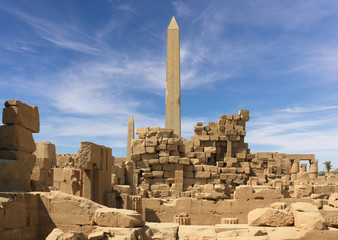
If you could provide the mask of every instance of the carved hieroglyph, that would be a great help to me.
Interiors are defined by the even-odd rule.
[[[175,134],[179,137],[181,136],[181,121],[180,86],[180,49],[179,32],[179,28],[174,17],[173,17],[171,21],[167,30],[167,56],[166,79],[166,95],[165,118],[165,127],[173,129]]]

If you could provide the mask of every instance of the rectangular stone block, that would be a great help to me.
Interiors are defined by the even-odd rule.
[[[30,181],[30,177],[32,169],[33,168],[29,168],[29,164],[28,163],[24,161],[8,160],[1,160],[0,158],[0,192],[13,191],[31,191]]]
[[[153,177],[156,178],[162,178],[163,176],[163,171],[152,171]]]
[[[17,160],[26,161],[33,164],[31,168],[34,166],[36,159],[35,155],[28,153],[20,151],[10,150],[0,150],[0,159],[11,160]]]
[[[145,142],[144,140],[140,139],[132,139],[131,143],[132,151],[133,154],[144,154],[146,153]]]
[[[82,169],[89,169],[93,168],[97,169],[101,169],[101,146],[95,144],[90,142],[81,142],[80,149],[78,152],[78,167]]]
[[[4,126],[0,126],[0,149],[5,150],[16,150],[25,152],[29,153],[33,153],[34,152],[36,148],[32,133],[32,131],[28,130],[25,128],[18,125],[2,125]]]
[[[210,172],[206,171],[198,171],[196,172],[195,173],[195,178],[207,179],[210,178]]]
[[[3,115],[2,122],[5,124],[11,125],[16,124],[14,125],[19,125],[35,133],[39,133],[40,126],[39,119],[39,114],[38,107],[28,105],[17,100],[9,100],[5,102],[5,106],[6,106],[3,110]]]
[[[180,158],[179,160],[179,164],[184,165],[189,165],[190,161],[189,158]]]
[[[169,156],[169,163],[172,164],[178,164],[179,162],[180,157],[178,156]]]
[[[169,157],[160,157],[159,160],[159,164],[163,165],[167,165],[169,162]]]

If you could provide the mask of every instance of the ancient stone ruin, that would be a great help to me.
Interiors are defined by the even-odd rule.
[[[5,125],[0,126],[0,240],[37,239],[87,239],[91,240],[114,239],[258,239],[338,239],[338,177],[334,175],[318,176],[318,161],[313,154],[292,154],[272,152],[252,152],[245,141],[246,125],[250,119],[249,110],[239,110],[238,114],[221,115],[217,121],[205,124],[198,122],[194,128],[194,135],[188,140],[180,137],[180,100],[179,29],[174,17],[168,27],[167,90],[165,128],[155,127],[140,128],[135,131],[139,138],[134,138],[134,120],[131,115],[128,125],[126,158],[114,158],[111,148],[84,141],[76,154],[56,154],[56,146],[48,141],[34,143],[33,133],[39,133],[39,109],[16,100],[6,101],[2,121]]]

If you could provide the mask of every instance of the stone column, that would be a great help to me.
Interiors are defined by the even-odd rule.
[[[312,179],[314,179],[318,177],[318,160],[316,160],[310,164],[309,174],[309,178]]]
[[[175,134],[179,137],[181,136],[181,112],[180,89],[180,47],[179,32],[179,28],[174,17],[173,17],[171,21],[167,30],[167,51],[166,86],[166,94],[165,117],[165,127],[173,129]]]
[[[291,180],[293,181],[297,180],[297,174],[299,171],[299,162],[295,160],[294,161],[292,165],[291,172]]]

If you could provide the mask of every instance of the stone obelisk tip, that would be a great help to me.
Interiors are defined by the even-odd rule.
[[[133,119],[133,115],[131,113],[130,117],[129,122],[134,121]]]
[[[174,16],[173,16],[171,21],[168,27],[168,29],[179,29],[179,28]]]

